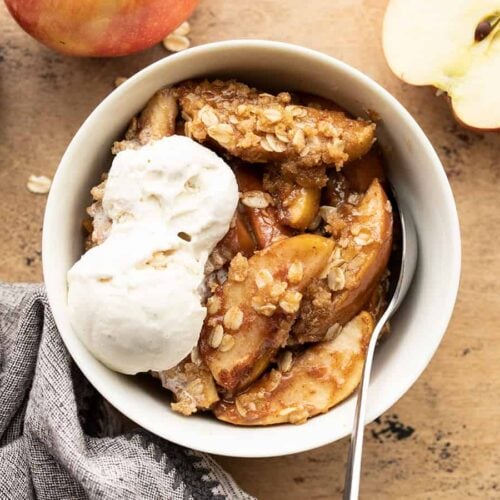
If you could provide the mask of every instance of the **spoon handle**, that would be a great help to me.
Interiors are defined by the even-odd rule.
[[[362,456],[363,438],[368,390],[373,359],[377,340],[383,327],[390,317],[392,308],[388,308],[377,323],[371,336],[366,355],[362,373],[361,380],[358,391],[356,408],[349,452],[346,470],[343,499],[346,500],[357,500],[359,496],[360,480]]]

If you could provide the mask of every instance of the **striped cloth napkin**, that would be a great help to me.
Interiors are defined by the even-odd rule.
[[[161,439],[143,430],[124,432],[115,412],[89,384],[69,356],[55,326],[43,287],[39,285],[0,285],[0,499],[9,499],[161,499],[187,500],[192,499],[235,499],[248,500],[252,498],[241,490],[227,473],[208,455],[183,448]]]

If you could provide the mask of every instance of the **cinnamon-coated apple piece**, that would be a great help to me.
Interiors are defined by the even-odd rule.
[[[321,190],[315,187],[304,187],[300,186],[293,180],[288,178],[274,169],[271,169],[264,175],[263,182],[264,189],[271,194],[276,202],[279,221],[284,225],[303,231],[311,225],[317,216],[320,204]]]
[[[448,96],[455,116],[462,124],[476,129],[489,130],[500,129],[500,97],[499,86],[500,64],[500,3],[496,0],[392,0],[388,3],[383,26],[383,46],[386,59],[393,72],[405,82],[415,85],[432,85]]]
[[[290,165],[302,169],[321,167],[332,167],[341,168],[346,161],[361,157],[370,149],[375,139],[375,124],[361,119],[352,119],[341,112],[291,104],[292,96],[285,91],[275,95],[264,93],[235,80],[221,81],[205,81],[185,81],[176,87],[182,112],[187,117],[185,134],[202,143],[213,142],[233,156],[250,163]]]
[[[237,245],[234,246],[236,250],[235,254],[239,252],[246,256],[250,256],[254,253],[255,249],[255,243],[253,238],[248,227],[248,223],[242,214],[238,213],[237,212],[236,217],[234,232],[235,230],[235,238],[237,241]]]
[[[272,204],[271,197],[263,191],[262,174],[260,169],[250,167],[240,162],[234,162],[233,167],[240,191],[242,193],[241,202],[245,213],[254,234],[257,244],[260,249],[265,248],[274,242],[292,235],[291,231],[280,222],[276,208]]]
[[[205,274],[208,275],[225,267],[236,254],[240,253],[248,258],[254,253],[256,246],[253,235],[250,230],[246,215],[236,211],[228,231],[222,240],[219,241],[209,256],[205,266]]]
[[[342,326],[364,308],[386,268],[391,253],[393,220],[391,204],[379,181],[375,179],[368,190],[358,203],[353,205],[347,204],[337,209],[331,208],[330,214],[326,209],[327,226],[334,234],[337,244],[329,264],[321,278],[314,280],[305,292],[299,317],[293,327],[292,336],[294,341],[301,343],[319,341],[338,332]]]
[[[218,419],[237,425],[269,425],[289,422],[296,424],[303,423],[309,418],[327,411],[348,397],[359,384],[366,350],[374,327],[372,316],[366,312],[362,312],[347,324],[338,337],[331,341],[321,342],[309,347],[302,353],[294,357],[290,351],[282,353],[278,366],[249,387],[247,391],[231,400],[221,401],[214,406],[214,414]]]
[[[346,164],[341,172],[345,177],[348,183],[350,189],[356,192],[363,193],[367,191],[374,179],[378,179],[382,183],[384,183],[386,178],[384,170],[382,155],[379,149],[374,146],[367,154],[360,158]]]
[[[284,197],[281,201],[280,207],[282,216],[280,219],[283,223],[295,229],[304,230],[308,228],[314,221],[318,213],[320,202],[321,190],[316,188],[306,188],[298,186],[292,189],[288,196]]]
[[[137,130],[138,128],[137,139],[141,145],[166,136],[172,136],[175,132],[175,124],[178,112],[178,108],[177,101],[171,88],[163,88],[155,93],[139,116],[137,123]]]
[[[219,242],[217,246],[222,246],[227,248],[231,257],[231,258],[239,252],[240,252],[247,257],[251,256],[255,250],[255,242],[249,228],[249,223],[245,215],[237,211],[234,216],[234,220],[226,236]]]
[[[178,111],[177,101],[171,88],[163,88],[156,92],[147,103],[145,107],[138,116],[132,119],[125,135],[125,139],[114,143],[112,151],[115,154],[122,150],[132,148],[136,148],[158,139],[175,134],[176,122]]]
[[[213,378],[207,367],[203,365],[198,354],[196,357],[192,354],[180,363],[171,369],[157,372],[151,372],[153,376],[160,379],[163,387],[169,390],[174,394],[175,400],[171,405],[173,410],[186,416],[196,412],[198,409],[205,410],[210,409],[219,398]]]
[[[227,281],[217,289],[207,303],[208,312],[200,338],[199,348],[203,361],[209,368],[216,381],[227,393],[232,394],[242,390],[262,374],[279,348],[286,343],[291,326],[299,309],[304,289],[323,271],[335,245],[331,239],[316,235],[304,234],[279,241],[247,259],[239,254],[231,261]]]
[[[374,179],[378,179],[384,187],[386,180],[383,158],[382,154],[379,148],[373,147],[368,153],[359,159],[347,163],[344,167],[341,172],[336,172],[330,175],[325,189],[322,196],[322,204],[338,208],[342,205],[348,203],[350,198],[359,196],[360,193],[365,193],[369,188]]]

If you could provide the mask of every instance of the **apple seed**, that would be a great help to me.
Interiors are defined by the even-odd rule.
[[[477,25],[474,36],[475,41],[481,41],[485,39],[492,31],[500,21],[500,16],[491,16],[482,21]]]
[[[477,25],[474,36],[476,42],[477,41],[481,41],[489,35],[492,29],[492,28],[491,24],[487,21],[482,21]]]

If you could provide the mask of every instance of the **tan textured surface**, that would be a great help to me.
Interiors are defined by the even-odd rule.
[[[482,135],[464,131],[455,124],[444,101],[434,98],[430,90],[412,88],[399,82],[385,66],[380,47],[380,32],[385,0],[235,0],[204,0],[192,20],[194,44],[230,38],[261,38],[282,40],[309,46],[335,56],[363,70],[387,88],[409,109],[429,136],[445,164],[458,204],[463,235],[463,275],[457,308],[444,342],[425,373],[405,397],[368,429],[363,474],[362,497],[367,499],[406,498],[423,499],[500,498],[498,398],[500,391],[499,359],[500,291],[500,253],[495,245],[500,236],[500,164],[500,135]],[[116,60],[77,60],[53,54],[29,38],[8,18],[2,2],[0,6],[0,219],[0,279],[11,281],[40,281],[40,233],[45,197],[31,194],[24,187],[29,173],[52,175],[69,140],[93,107],[111,90],[115,76],[131,74],[166,54],[160,46],[138,55]],[[247,490],[263,499],[315,499],[338,498],[342,486],[347,439],[314,451],[284,458],[252,460],[220,458],[221,462]],[[409,426],[415,431],[405,439],[403,427]]]

